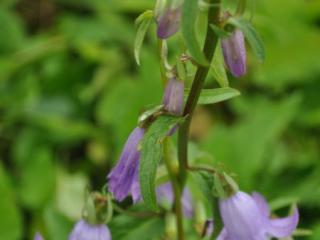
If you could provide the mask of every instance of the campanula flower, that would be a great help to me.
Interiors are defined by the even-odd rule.
[[[184,82],[174,77],[171,77],[167,83],[162,101],[165,109],[166,110],[170,113],[178,115],[181,115],[183,110],[184,90]]]
[[[236,77],[240,77],[246,73],[246,50],[245,45],[244,36],[241,30],[237,29],[231,33],[231,36],[223,38],[222,39],[221,44],[222,42],[222,47],[224,58],[225,63],[227,66],[232,75]]]
[[[139,143],[144,135],[144,128],[136,127],[132,132],[126,142],[117,165],[112,169],[108,176],[109,184],[109,191],[112,193],[116,200],[121,201],[125,199],[129,194],[131,194],[135,203],[140,199],[139,170],[139,165],[140,153],[138,147]]]
[[[163,203],[167,203],[171,205],[173,204],[174,200],[174,195],[171,183],[169,182],[168,182],[157,187],[156,191],[157,195],[157,200],[159,204]],[[181,199],[182,203],[183,213],[185,217],[190,218],[193,216],[193,203],[190,191],[186,188],[184,188]]]
[[[100,224],[92,225],[88,223],[84,220],[80,220],[80,221],[76,223],[68,239],[71,240],[112,240],[110,232],[108,228],[105,224]]]
[[[224,224],[224,228],[220,234],[217,240],[267,240],[273,238],[281,238],[290,236],[297,226],[299,218],[298,210],[296,208],[293,214],[284,218],[270,218],[270,211],[266,201],[259,193],[253,193],[252,196],[240,191],[239,191],[227,199],[220,200],[219,205],[222,220]]]
[[[181,7],[168,7],[164,9],[160,15],[157,20],[157,34],[158,38],[162,39],[166,39],[173,35],[179,30],[181,19]]]

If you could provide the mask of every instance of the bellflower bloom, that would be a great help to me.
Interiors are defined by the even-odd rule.
[[[158,18],[157,36],[161,39],[166,39],[173,35],[179,30],[181,18],[181,8],[179,7],[169,7],[165,9],[164,8],[163,12]]]
[[[253,193],[252,196],[240,191],[239,191],[227,199],[220,200],[219,205],[221,216],[224,224],[224,228],[220,234],[217,240],[267,240],[273,238],[282,238],[290,236],[297,226],[299,218],[298,210],[295,208],[293,215],[283,218],[270,218],[270,210],[265,199],[259,193]]]
[[[164,202],[170,203],[168,204],[172,205],[174,201],[174,195],[171,183],[169,182],[168,182],[157,187],[156,191],[158,204],[159,203]],[[190,192],[187,188],[184,188],[181,199],[182,203],[183,212],[184,216],[188,218],[192,218],[193,214],[193,203],[192,198]]]
[[[169,112],[173,114],[180,115],[181,115],[183,110],[184,90],[184,82],[175,78],[176,77],[171,77],[173,78],[170,78],[166,86],[162,102],[163,102],[164,108]]]
[[[138,149],[138,145],[144,134],[144,128],[136,127],[132,132],[129,137],[126,143],[122,152],[119,160],[117,164],[111,171],[108,176],[109,184],[109,189],[111,193],[112,193],[116,200],[121,201],[123,200],[131,193],[134,202],[137,202],[140,198],[139,172],[139,164],[140,154]]]
[[[236,29],[232,34],[230,37],[223,38],[222,41],[222,47],[224,58],[225,63],[232,74],[233,76],[238,77],[243,76],[246,72],[246,53],[244,37],[242,31],[238,29]]]
[[[34,237],[34,240],[43,240],[43,239],[40,233],[36,233]]]
[[[112,240],[111,235],[109,230],[107,226],[104,224],[91,225],[84,220],[81,220],[77,223],[76,223],[68,239],[71,240]]]

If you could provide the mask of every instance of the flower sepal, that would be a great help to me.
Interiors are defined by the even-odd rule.
[[[112,212],[113,212],[111,199],[109,195],[105,194],[101,194],[100,192],[93,192],[88,195],[84,208],[83,207],[82,217],[86,222],[92,225],[101,224],[106,223],[110,221],[112,217]]]

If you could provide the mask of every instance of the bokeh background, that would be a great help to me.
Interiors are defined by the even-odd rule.
[[[58,240],[66,239],[73,224],[80,216],[85,187],[89,184],[98,190],[104,185],[107,172],[117,159],[125,139],[136,124],[138,115],[146,108],[160,102],[162,93],[156,47],[155,31],[154,26],[149,31],[143,48],[140,67],[136,66],[133,56],[133,44],[135,33],[134,20],[142,11],[153,8],[154,0],[0,0],[0,240],[30,239],[36,229],[42,231],[47,239]],[[320,26],[320,0],[258,0],[255,5],[254,23],[263,38],[266,48],[266,61],[262,64],[257,62],[248,49],[248,74],[240,79],[229,78],[231,86],[240,90],[243,95],[227,102],[198,108],[192,127],[191,133],[195,148],[205,155],[209,153],[213,162],[221,162],[231,171],[237,174],[236,178],[245,191],[262,191],[274,208],[281,207],[292,201],[298,201],[301,215],[300,227],[311,229],[313,236],[298,238],[320,240]],[[113,224],[122,226],[122,236],[113,239],[148,239],[148,231],[155,231],[153,222],[120,220]],[[175,52],[181,43],[178,36],[169,41],[171,53]],[[209,75],[207,87],[216,87],[215,80]]]

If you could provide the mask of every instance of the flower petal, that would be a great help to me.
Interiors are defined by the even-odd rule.
[[[223,38],[221,42],[223,51],[224,59],[227,66],[233,76],[238,77],[243,76],[246,72],[246,52],[244,38],[242,31],[238,29],[236,29],[232,34],[230,37]]]
[[[271,219],[270,221],[270,225],[268,231],[269,234],[274,237],[281,238],[290,236],[297,226],[299,221],[299,213],[297,208],[295,208],[294,213],[290,216],[283,218]]]
[[[118,201],[122,201],[126,197],[127,197],[132,189],[132,186],[135,180],[138,173],[140,154],[138,150],[138,145],[144,134],[144,129],[138,127],[133,130],[128,139],[121,154],[120,159],[117,164],[108,175],[109,185],[109,190]]]
[[[266,200],[261,194],[257,192],[253,192],[251,196],[258,206],[259,209],[264,216],[269,217],[270,213],[270,209]]]
[[[227,240],[265,240],[266,232],[266,227],[264,219],[257,205],[251,196],[243,192],[240,191],[235,194],[227,199],[221,200],[219,202],[219,206],[222,219],[228,236]]]
[[[164,39],[168,38],[173,35],[179,30],[181,17],[181,9],[179,8],[171,8],[163,10],[165,11],[163,15],[159,17],[158,22],[157,35],[160,39]]]
[[[223,228],[223,229],[220,233],[217,239],[218,240],[229,240],[228,235],[227,237],[227,232],[225,228]]]

